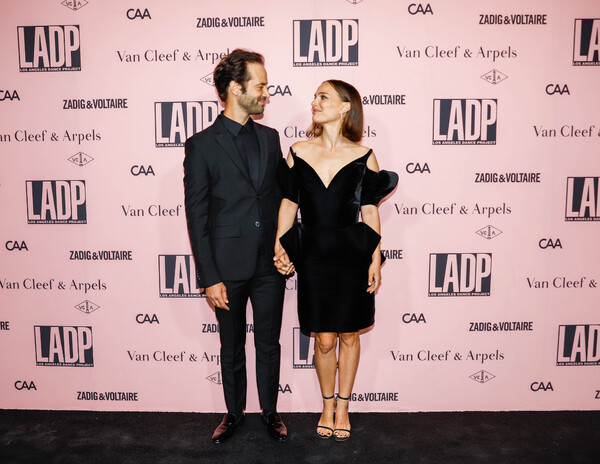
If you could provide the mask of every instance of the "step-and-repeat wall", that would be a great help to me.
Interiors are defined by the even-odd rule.
[[[374,149],[382,168],[399,172],[399,187],[380,207],[386,263],[376,302],[376,324],[361,336],[362,356],[350,408],[355,411],[417,411],[598,409],[600,402],[599,228],[600,224],[600,5],[594,1],[410,1],[386,0],[182,1],[28,0],[0,6],[0,151],[0,408],[223,412],[217,320],[197,285],[185,221],[182,165],[185,139],[210,125],[221,110],[211,75],[218,59],[239,46],[264,53],[271,97],[261,122],[279,130],[284,154],[293,142],[303,139],[311,119],[310,104],[318,84],[329,78],[347,80],[359,89],[366,114],[362,144]],[[284,311],[279,409],[283,411],[316,411],[322,406],[313,361],[314,339],[299,334],[296,310],[296,278],[288,279]],[[249,307],[247,325],[249,412],[259,410],[255,384],[252,311]]]

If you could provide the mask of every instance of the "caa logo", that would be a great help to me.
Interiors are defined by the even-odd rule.
[[[12,94],[10,90],[0,90],[0,101],[9,100],[15,100],[15,99],[20,101],[20,98],[16,90],[12,90]]]
[[[92,327],[44,326],[34,326],[36,361],[36,366],[58,366],[81,367],[93,367],[93,348]]]
[[[81,71],[80,42],[80,31],[78,25],[57,26],[21,26],[17,28],[18,36],[20,72],[43,71]]]
[[[433,15],[433,11],[429,3],[424,8],[422,4],[416,4],[412,3],[414,4],[410,4],[408,8],[408,12],[412,15],[416,15],[416,14],[420,13],[424,15],[428,13]]]
[[[402,317],[402,321],[407,324],[412,322],[419,323],[421,322],[426,323],[426,320],[422,312],[418,316],[417,315],[413,313],[405,313]]]
[[[413,162],[406,164],[406,171],[411,174],[418,172],[422,174],[425,173],[431,173],[428,163],[424,163],[422,167],[419,163],[411,163]]]
[[[600,19],[575,19],[574,43],[573,56],[573,66],[596,66],[600,65]]]
[[[157,148],[170,147],[183,147],[187,138],[200,131],[212,124],[218,115],[218,101],[188,101],[186,102],[155,102],[155,145]]]
[[[85,180],[64,180],[60,181],[46,180],[44,181],[26,181],[27,212],[28,224],[86,224],[87,220]]]
[[[567,180],[567,187],[565,221],[600,221],[600,177],[569,177]]]
[[[279,85],[269,85],[267,88],[270,95],[270,96],[274,96],[278,95],[283,96],[287,95],[292,96],[291,90],[290,89],[288,85],[283,86],[283,87]]]
[[[127,10],[126,15],[129,20],[133,20],[138,18],[141,19],[146,19],[144,18],[152,19],[149,11],[146,7],[143,12],[139,8],[137,9],[129,9]]]
[[[278,391],[283,394],[284,393],[292,393],[292,391],[289,385],[290,384],[285,384],[285,386],[283,386],[280,384],[279,383]]]
[[[600,365],[600,324],[588,325],[559,325],[557,360],[557,366],[595,366]]]
[[[549,391],[554,391],[553,387],[551,383],[552,382],[543,383],[545,382],[534,382],[530,385],[530,389],[535,392],[539,391],[540,390],[546,391],[551,390]]]
[[[155,175],[155,173],[152,166],[150,165],[146,168],[145,166],[141,165],[135,165],[131,167],[130,171],[132,175],[137,176],[141,175],[142,174],[146,176],[149,175]]]
[[[358,19],[329,19],[327,20],[293,20],[293,66],[297,67],[312,66],[358,66],[358,40],[359,28]]]
[[[315,368],[314,360],[315,338],[304,335],[300,330],[300,328],[293,328],[293,368],[298,369]]]
[[[446,296],[489,296],[491,288],[492,253],[432,253],[430,257],[429,282],[429,297]]]
[[[136,320],[138,324],[151,323],[149,324],[155,323],[160,324],[160,323],[155,313],[151,316],[148,314],[139,314],[136,316]]]
[[[34,390],[38,391],[33,381],[27,382],[29,381],[23,381],[17,380],[14,385],[15,389],[20,391],[24,389],[28,390]]]
[[[18,242],[20,241],[10,241],[10,240],[5,243],[5,247],[8,251],[12,251],[16,250],[20,251],[25,250],[29,251],[26,242],[24,241]]]
[[[198,288],[195,264],[192,255],[159,255],[158,259],[159,263],[159,296],[162,298],[176,298],[205,297],[203,288]]]
[[[552,240],[554,239],[546,239],[544,238],[540,240],[538,244],[541,249],[545,249],[549,247],[553,249],[557,248],[561,248],[562,250],[562,245],[560,239]]]
[[[497,116],[497,99],[434,99],[433,145],[496,145]]]
[[[548,84],[546,87],[546,93],[549,95],[553,95],[557,93],[560,95],[566,94],[570,95],[570,92],[568,87],[565,83],[562,87],[558,84]]]

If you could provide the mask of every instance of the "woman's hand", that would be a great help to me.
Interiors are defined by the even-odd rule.
[[[274,264],[278,271],[283,275],[288,275],[294,272],[295,269],[288,256],[285,250],[280,243],[279,240],[276,240],[275,249],[274,248],[275,255],[273,258]]]
[[[368,274],[368,284],[367,293],[374,293],[378,289],[381,284],[381,273],[380,268],[381,266],[379,260],[373,260],[369,267]]]

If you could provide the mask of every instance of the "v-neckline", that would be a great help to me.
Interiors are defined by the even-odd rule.
[[[321,177],[318,173],[307,161],[300,157],[290,148],[291,153],[293,154],[295,159],[299,159],[303,161],[312,171],[319,180],[321,184],[325,190],[329,190],[329,188],[338,175],[347,167],[359,160],[371,154],[372,150],[373,149],[369,149],[367,153],[349,162],[340,168],[331,179],[329,183],[326,186]]]

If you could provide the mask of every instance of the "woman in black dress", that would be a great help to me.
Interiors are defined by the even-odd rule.
[[[280,165],[279,177],[283,198],[280,208],[274,263],[282,274],[290,274],[295,268],[298,276],[298,312],[301,331],[308,335],[315,333],[315,363],[324,405],[317,429],[318,436],[343,441],[350,437],[348,406],[361,352],[358,331],[374,324],[374,294],[381,283],[380,223],[377,204],[396,187],[398,178],[395,173],[379,170],[376,158],[372,150],[358,144],[362,136],[363,119],[360,95],[354,87],[342,81],[328,80],[319,86],[312,104],[313,124],[308,133],[309,139],[292,145],[287,160]],[[339,387],[337,401],[334,394],[337,370]],[[296,221],[298,208],[301,214],[301,224]],[[339,358],[335,353],[339,337]]]

